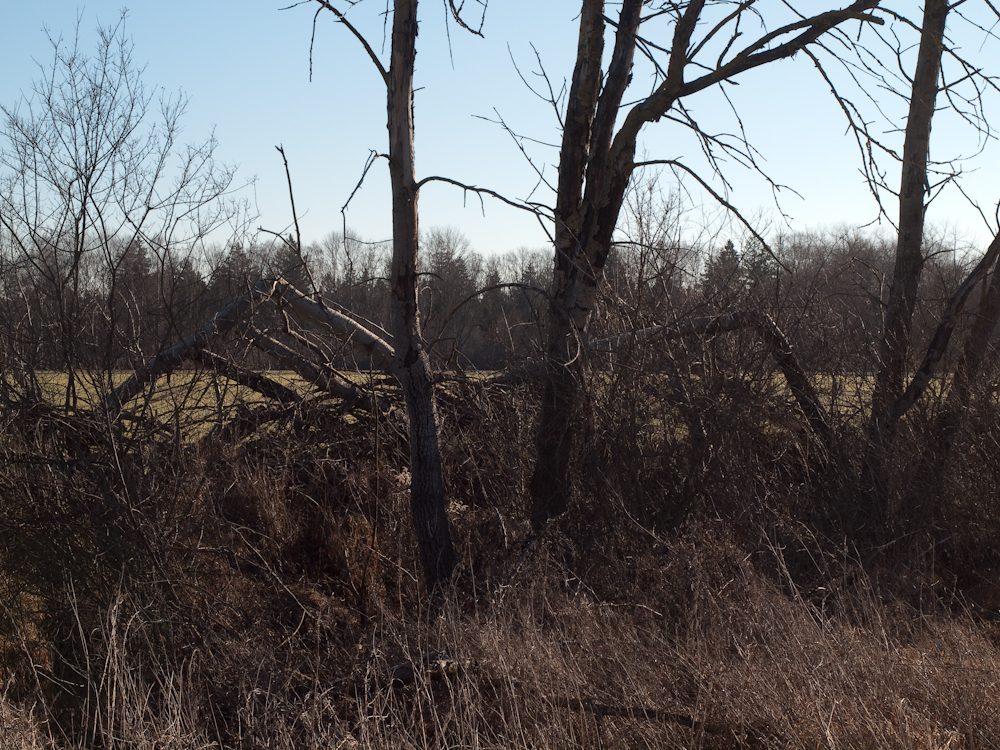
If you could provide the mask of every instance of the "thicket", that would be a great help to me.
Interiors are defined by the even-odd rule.
[[[54,293],[52,277],[40,263],[26,262],[8,241],[0,263],[0,316],[10,334],[5,339],[9,354],[25,369],[48,371],[62,368],[131,370],[197,329],[262,277],[281,276],[308,295],[318,291],[326,303],[385,329],[390,248],[387,242],[365,241],[335,232],[305,248],[301,257],[292,241],[249,242],[235,246],[156,249],[137,241],[110,247],[112,264],[88,254],[81,262],[85,282],[77,290]],[[608,291],[593,335],[596,339],[728,310],[753,308],[769,314],[795,341],[796,353],[810,372],[870,374],[881,314],[879,301],[892,269],[894,243],[887,237],[844,229],[774,237],[770,243],[776,259],[751,237],[715,241],[678,239],[648,246],[645,238],[621,240],[607,271]],[[482,256],[455,227],[429,229],[422,242],[421,314],[428,346],[439,369],[493,371],[516,365],[537,353],[541,310],[551,281],[550,251],[536,247]],[[918,350],[933,334],[940,308],[968,272],[968,248],[955,236],[927,239],[928,268],[915,324],[914,345]],[[367,369],[368,360],[343,350],[329,357],[342,367]],[[280,338],[287,335],[284,322],[260,312],[259,322]],[[657,221],[677,222],[676,210],[666,203]],[[63,267],[71,263],[71,250],[64,252]],[[69,352],[63,339],[69,334],[73,342]],[[71,321],[59,323],[65,309]]]

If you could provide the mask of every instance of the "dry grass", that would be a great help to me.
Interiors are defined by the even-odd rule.
[[[828,598],[810,602],[757,571],[745,554],[706,531],[641,562],[644,576],[674,576],[651,587],[644,603],[608,603],[563,582],[567,572],[543,545],[522,569],[513,585],[474,606],[463,597],[429,608],[403,609],[384,600],[356,636],[363,655],[350,662],[336,659],[316,631],[323,629],[321,606],[307,605],[299,683],[259,657],[280,634],[261,632],[257,643],[229,643],[233,657],[258,657],[241,666],[241,679],[231,685],[230,725],[220,729],[219,685],[211,684],[225,658],[196,652],[182,669],[146,681],[128,648],[129,626],[118,608],[103,619],[104,657],[89,677],[99,689],[89,710],[88,735],[104,748],[294,747],[411,748],[695,748],[988,748],[1000,743],[1000,694],[997,690],[999,652],[971,620],[945,612],[922,614],[901,603],[880,601],[871,582],[860,578]],[[42,711],[19,708],[7,700],[0,714],[11,747],[70,746],[45,732]],[[665,614],[679,607],[687,613],[679,621]],[[400,663],[417,669],[389,672]]]
[[[681,437],[628,432],[625,411],[611,403],[590,460],[596,468],[575,515],[535,538],[524,520],[533,417],[531,394],[452,383],[442,398],[445,463],[453,531],[463,560],[453,591],[434,601],[422,596],[407,511],[406,426],[397,415],[346,419],[338,404],[314,405],[237,439],[122,440],[75,416],[4,414],[6,462],[0,476],[3,586],[0,641],[6,688],[0,703],[0,747],[52,749],[363,748],[986,748],[1000,745],[1000,657],[992,624],[967,612],[945,565],[900,554],[863,565],[848,546],[824,540],[801,509],[826,497],[790,431],[776,434],[759,408],[746,417],[731,399],[703,412],[714,450],[702,481],[682,485],[689,455]],[[692,493],[684,522],[664,531],[656,513],[682,491]],[[630,487],[646,490],[648,525],[630,511]],[[624,482],[624,450],[636,457],[634,485]]]
[[[138,399],[137,403],[148,404],[156,414],[167,414],[179,409],[190,409],[216,411],[219,407],[228,410],[238,403],[249,404],[262,404],[267,401],[254,391],[210,371],[185,369],[159,379],[154,386]],[[76,385],[80,408],[85,410],[97,407],[107,389],[107,373],[76,372]],[[65,372],[39,371],[36,376],[44,399],[55,406],[63,402],[69,378]],[[269,370],[265,374],[273,380],[303,393],[309,393],[311,386],[294,372],[286,370]],[[117,387],[131,376],[131,371],[122,370],[111,373],[111,383]],[[363,378],[365,374],[355,374],[355,378]]]

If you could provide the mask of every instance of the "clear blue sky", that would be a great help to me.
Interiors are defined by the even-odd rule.
[[[356,184],[370,150],[386,151],[384,87],[379,75],[355,39],[326,12],[319,16],[310,83],[309,50],[314,4],[283,10],[275,0],[144,2],[131,4],[125,29],[135,43],[136,60],[146,64],[144,82],[169,91],[183,90],[191,99],[183,122],[185,139],[200,141],[214,128],[222,160],[238,165],[241,180],[257,179],[247,193],[261,214],[258,224],[273,230],[286,230],[291,220],[283,166],[274,146],[283,143],[290,160],[304,237],[309,242],[341,227],[340,209]],[[559,137],[552,109],[525,89],[510,59],[514,56],[526,77],[537,70],[533,42],[556,86],[572,75],[579,1],[491,2],[482,40],[450,24],[450,49],[442,2],[422,2],[417,69],[417,176],[443,175],[519,198],[527,197],[538,180],[511,139],[499,126],[478,118],[500,116],[519,134],[555,144]],[[771,176],[802,195],[783,194],[782,204],[794,230],[864,224],[876,218],[877,210],[858,171],[859,157],[841,115],[808,60],[802,57],[751,73],[730,89],[747,133]],[[83,51],[93,50],[96,24],[114,25],[123,6],[101,0],[86,4],[54,0],[5,4],[0,40],[0,102],[13,105],[52,57],[45,30],[70,38],[80,16]],[[421,227],[452,225],[464,232],[478,250],[490,252],[545,244],[545,236],[534,218],[488,200],[484,217],[478,198],[451,187],[431,184],[421,195]],[[348,211],[348,226],[369,240],[390,235],[387,169],[383,161],[376,166]],[[766,183],[732,163],[725,168],[734,188],[730,200],[747,214],[770,213],[773,229],[782,225]],[[990,230],[953,190],[931,205],[930,220],[982,243]],[[965,189],[992,214],[1000,189],[992,178],[997,172],[997,148],[989,145],[984,154],[966,165]],[[649,126],[639,148],[648,158],[696,158],[697,146],[670,124]],[[699,122],[710,131],[732,131],[736,123],[718,93],[709,91],[688,102]],[[974,153],[976,146],[972,132],[942,118],[934,125],[934,156]],[[351,16],[383,56],[382,4],[371,0],[353,9]],[[983,33],[964,31],[960,40],[974,57],[998,51]],[[531,153],[554,179],[557,151],[531,145]],[[901,113],[883,98],[882,103],[901,125]],[[713,202],[689,188],[711,214]],[[640,68],[635,85],[645,85]]]

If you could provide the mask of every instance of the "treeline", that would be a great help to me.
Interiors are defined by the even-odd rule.
[[[384,331],[387,327],[390,245],[333,233],[299,253],[291,238],[195,250],[156,246],[140,242],[95,242],[79,253],[56,240],[46,246],[5,239],[0,270],[0,310],[6,361],[25,371],[60,370],[114,371],[134,368],[202,326],[259,278],[281,276],[307,294],[320,293],[326,303]],[[888,237],[845,230],[775,236],[765,245],[757,239],[681,242],[623,240],[606,269],[607,286],[591,334],[596,339],[694,317],[753,308],[771,315],[791,339],[804,367],[811,372],[871,373],[895,246]],[[497,371],[534,356],[540,344],[540,315],[552,277],[551,250],[525,248],[500,254],[483,255],[455,228],[435,229],[422,236],[421,311],[424,335],[437,368]],[[930,337],[941,305],[967,271],[966,255],[955,239],[931,238],[926,241],[927,266],[914,331],[917,344]],[[254,324],[280,339],[292,335],[287,319],[261,310]],[[326,352],[331,363],[341,368],[369,367],[348,348]],[[266,367],[269,361],[259,352],[249,355],[252,367]]]

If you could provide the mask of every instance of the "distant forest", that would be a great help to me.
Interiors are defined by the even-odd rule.
[[[131,370],[202,326],[261,277],[280,275],[305,294],[319,293],[327,304],[386,331],[391,245],[333,233],[297,253],[295,242],[277,240],[203,250],[94,242],[95,251],[74,262],[75,254],[54,240],[49,254],[26,257],[12,251],[9,239],[0,234],[1,321],[8,363],[29,370],[100,369]],[[733,309],[755,308],[770,315],[792,340],[803,367],[809,372],[863,375],[873,373],[887,279],[891,278],[895,240],[873,232],[849,230],[776,235],[765,245],[751,237],[690,241],[638,234],[635,240],[621,240],[608,263],[602,302],[590,332],[594,340]],[[501,370],[539,354],[545,297],[552,282],[552,250],[523,248],[500,254],[479,254],[458,229],[432,228],[421,236],[420,310],[424,337],[436,368],[444,370]],[[969,263],[958,240],[941,236],[927,241],[927,263],[914,322],[916,351],[933,332],[941,306],[968,271]],[[273,313],[260,313],[254,324],[294,346],[291,323]],[[634,222],[639,227],[676,228],[674,208],[667,202]],[[347,347],[327,352],[330,365],[366,369],[370,364]],[[271,367],[269,358],[258,352],[248,360],[258,368]]]

